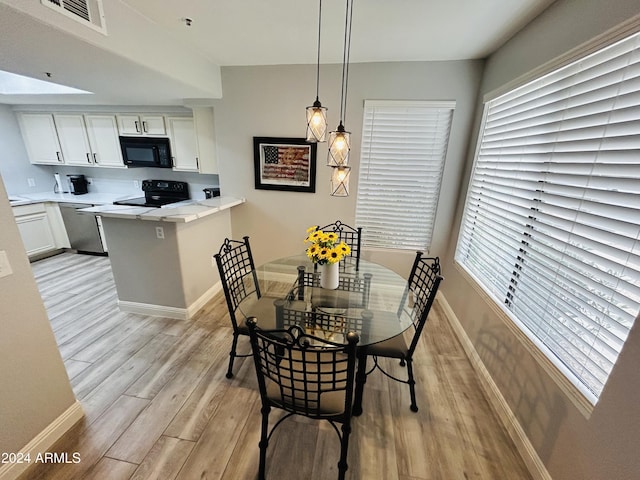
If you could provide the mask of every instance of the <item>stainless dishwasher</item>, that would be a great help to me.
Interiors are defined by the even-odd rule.
[[[96,216],[88,214],[79,213],[78,209],[88,208],[94,205],[70,203],[59,203],[60,209],[67,233],[70,243],[71,248],[76,250],[80,253],[84,253],[105,254]]]

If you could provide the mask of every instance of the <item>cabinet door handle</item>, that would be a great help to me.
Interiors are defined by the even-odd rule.
[[[88,153],[86,154],[88,163],[91,163],[91,157],[90,153]]]
[[[143,131],[146,133],[148,133],[147,122],[145,121],[142,122],[143,127]]]
[[[93,153],[94,164],[95,162],[97,165],[98,161],[97,158],[97,154],[95,153]]]
[[[196,166],[199,171],[199,159],[200,158],[196,157]]]
[[[139,124],[141,122],[137,121],[134,121],[135,126],[136,130],[136,132],[141,133],[142,133],[140,129]]]
[[[62,162],[61,153],[62,152],[57,151],[56,154],[57,160],[58,162]]]

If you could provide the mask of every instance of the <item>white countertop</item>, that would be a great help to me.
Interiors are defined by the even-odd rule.
[[[79,210],[80,212],[88,214],[98,215],[102,217],[154,221],[159,221],[179,223],[184,223],[196,220],[243,203],[247,200],[243,198],[229,197],[222,196],[210,199],[202,200],[190,200],[167,205],[161,208],[128,206],[122,205],[102,205]]]
[[[128,195],[120,193],[90,193],[78,195],[67,193],[40,192],[36,193],[13,195],[9,195],[10,206],[17,206],[43,202],[72,203],[76,203],[92,205],[101,205],[112,204],[114,201],[128,198],[132,198],[136,195]]]

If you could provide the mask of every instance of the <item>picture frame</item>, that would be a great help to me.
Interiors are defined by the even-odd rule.
[[[255,189],[315,193],[317,144],[308,142],[301,138],[253,137],[254,151]]]

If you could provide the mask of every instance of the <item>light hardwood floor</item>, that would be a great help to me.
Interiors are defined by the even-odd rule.
[[[251,357],[237,360],[234,379],[225,379],[231,331],[223,295],[217,295],[190,322],[122,313],[117,309],[115,287],[107,258],[65,253],[33,264],[33,269],[75,393],[87,416],[60,440],[51,451],[81,454],[81,463],[40,466],[26,472],[20,480],[47,479],[181,479],[257,479],[260,421],[259,400]],[[347,478],[374,480],[531,480],[531,476],[483,395],[472,368],[444,316],[441,306],[436,302],[415,358],[419,412],[409,410],[408,389],[375,372],[366,383],[363,416],[353,418]],[[286,420],[272,437],[267,460],[267,479],[285,480],[336,479],[339,444],[334,431],[326,423],[294,418]],[[403,373],[397,363],[384,362],[392,371]],[[247,339],[241,339],[240,348],[248,351]]]

